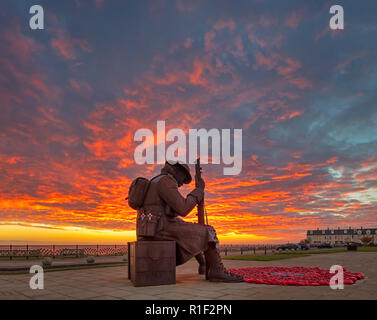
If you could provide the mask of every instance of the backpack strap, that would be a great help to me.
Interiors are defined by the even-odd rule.
[[[164,211],[165,215],[170,216],[171,216],[171,208],[161,197],[161,200],[163,204],[164,208],[165,206]],[[158,175],[151,179],[151,181],[156,178],[160,176],[166,176],[169,174],[167,173],[162,173]],[[174,217],[177,215],[173,215]]]
[[[151,179],[150,179],[146,192],[145,192],[141,207],[143,207],[145,200],[151,184],[151,181],[156,178],[160,176],[166,175],[168,174],[161,173],[160,174],[156,176]]]
[[[168,175],[165,173],[161,173],[151,179],[149,180],[151,181],[155,179],[155,178],[159,178],[157,177]]]

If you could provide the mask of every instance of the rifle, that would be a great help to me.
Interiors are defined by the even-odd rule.
[[[202,225],[205,225],[205,216],[208,224],[208,219],[207,214],[205,210],[204,203],[204,196],[203,198],[197,205],[197,209],[198,223]],[[198,182],[201,178],[201,172],[202,168],[200,166],[200,158],[197,158],[197,161],[195,165],[195,179],[196,187],[198,186]]]

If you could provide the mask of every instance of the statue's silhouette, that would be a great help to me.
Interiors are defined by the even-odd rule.
[[[206,273],[206,279],[213,281],[238,282],[243,281],[242,277],[228,273],[222,263],[218,247],[219,242],[214,228],[209,225],[184,222],[179,216],[186,216],[193,210],[196,205],[203,203],[205,185],[204,180],[200,177],[196,179],[196,187],[188,194],[186,198],[182,196],[178,189],[184,184],[189,184],[192,180],[188,164],[167,161],[161,170],[161,174],[151,179],[145,194],[142,206],[138,209],[137,224],[137,240],[172,240],[176,241],[177,248],[176,253],[176,265],[180,265],[186,262],[195,256],[199,263],[199,273]]]

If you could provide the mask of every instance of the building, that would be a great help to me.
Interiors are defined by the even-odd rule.
[[[363,227],[356,229],[350,227],[347,229],[327,229],[319,230],[321,229],[307,231],[307,239],[310,244],[331,243],[333,246],[340,243],[355,242],[361,243],[361,239],[365,237],[372,237],[371,243],[377,244],[377,228],[363,228]]]

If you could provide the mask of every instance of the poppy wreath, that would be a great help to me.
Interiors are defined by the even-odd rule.
[[[337,273],[330,273],[330,270],[326,269],[321,269],[317,267],[312,267],[308,268],[295,266],[296,267],[258,267],[234,269],[228,269],[228,272],[243,276],[245,282],[259,284],[293,286],[328,286],[330,283],[330,279]],[[349,271],[343,267],[344,284],[352,284],[361,279],[364,279],[364,273],[354,273]]]

